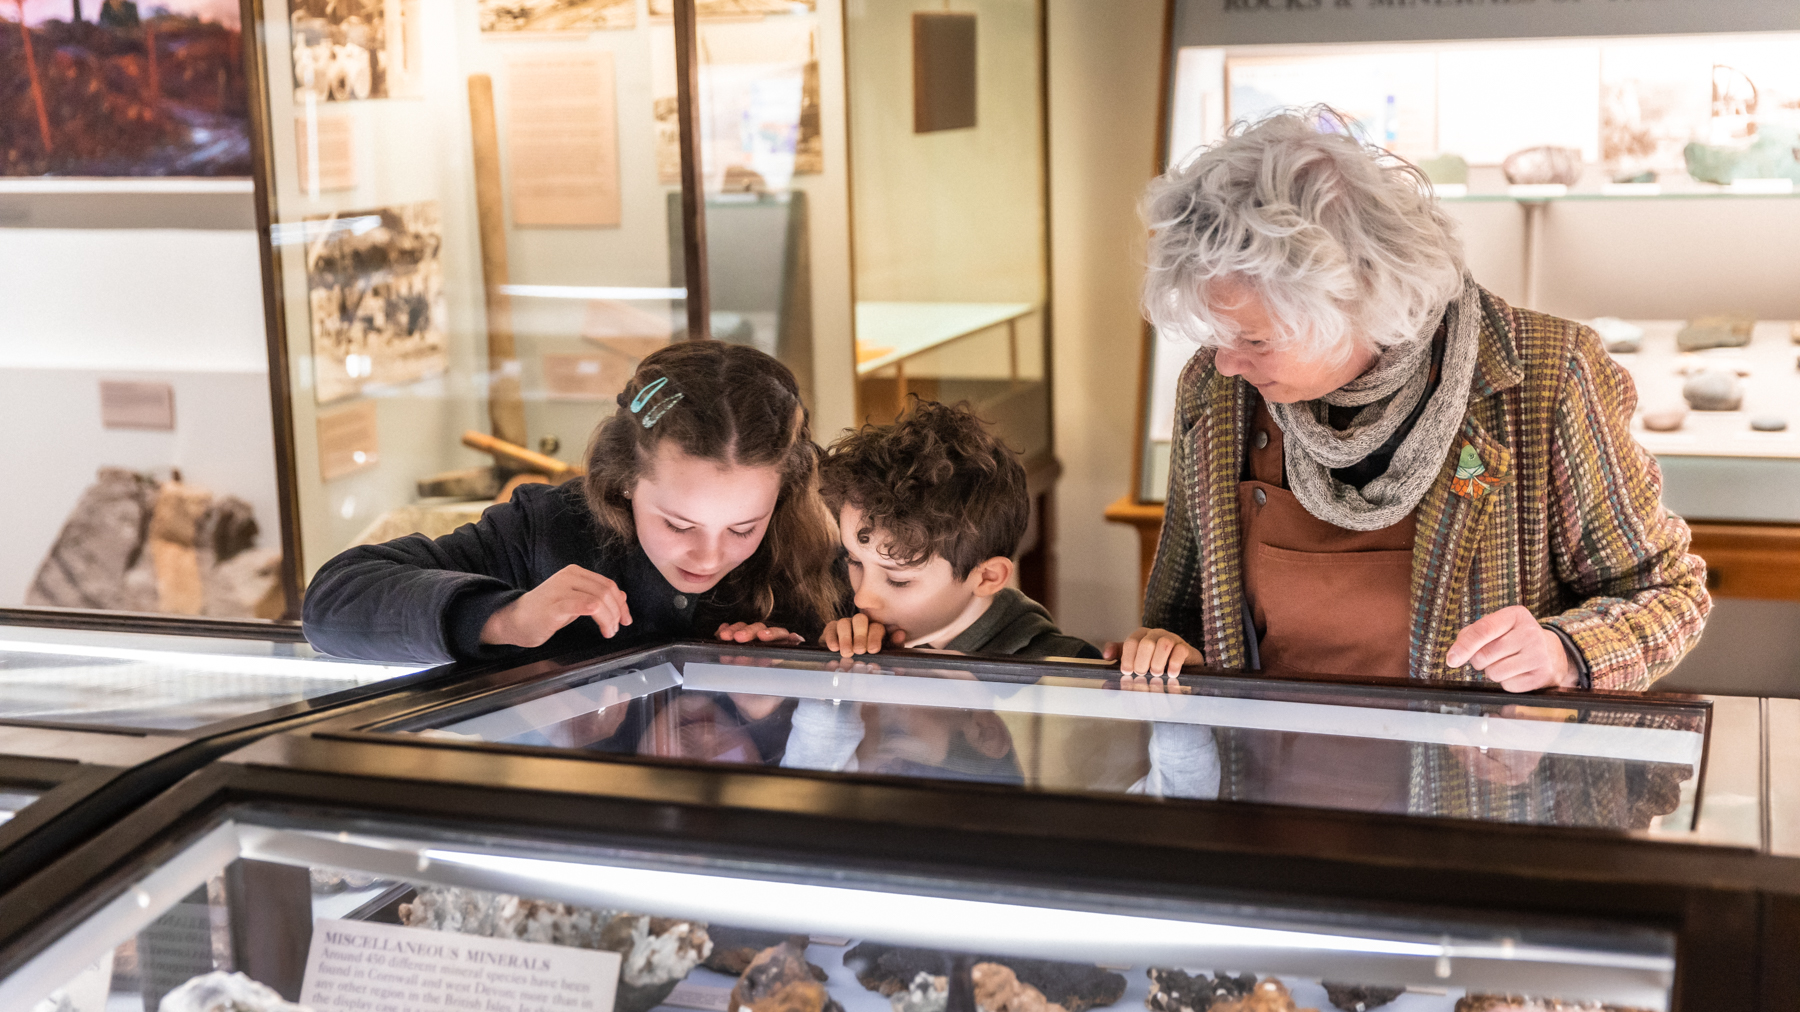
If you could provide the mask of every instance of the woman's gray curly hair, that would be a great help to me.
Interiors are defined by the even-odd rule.
[[[1424,173],[1406,161],[1355,139],[1343,114],[1323,105],[1277,113],[1254,123],[1235,123],[1226,137],[1150,183],[1141,211],[1152,233],[1143,296],[1144,315],[1163,333],[1213,347],[1235,338],[1235,326],[1212,312],[1218,282],[1242,283],[1261,296],[1277,329],[1276,345],[1343,360],[1356,338],[1377,350],[1429,336],[1440,315],[1461,290],[1465,259],[1455,224],[1437,204]]]

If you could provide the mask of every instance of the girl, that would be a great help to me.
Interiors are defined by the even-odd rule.
[[[379,545],[353,547],[327,563],[310,584],[304,603],[304,632],[314,647],[337,656],[394,661],[437,662],[493,657],[509,648],[555,643],[565,647],[620,646],[711,631],[723,639],[792,642],[813,638],[840,607],[833,574],[837,537],[815,490],[818,454],[793,374],[781,363],[754,348],[711,341],[673,343],[647,357],[591,440],[585,478],[558,486],[522,485],[509,502],[488,508],[479,520],[435,541],[417,534]]]

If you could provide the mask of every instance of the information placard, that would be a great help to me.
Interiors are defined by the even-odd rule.
[[[323,1012],[612,1012],[621,959],[619,953],[476,936],[368,922],[324,919],[315,920],[300,1002]]]

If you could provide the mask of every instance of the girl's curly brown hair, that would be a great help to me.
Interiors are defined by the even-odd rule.
[[[948,405],[912,398],[907,412],[892,425],[863,427],[838,439],[828,451],[820,469],[822,499],[835,515],[848,504],[862,512],[862,527],[855,534],[865,544],[879,531],[889,539],[882,553],[904,565],[919,564],[938,554],[948,560],[959,580],[988,558],[1013,556],[1026,532],[1030,509],[1025,472],[1015,453],[992,434],[967,403]]]
[[[628,491],[634,488],[661,443],[672,440],[689,456],[736,466],[778,468],[782,478],[776,506],[761,543],[750,558],[726,575],[713,592],[716,604],[757,621],[771,619],[779,606],[784,620],[818,627],[837,616],[840,595],[832,571],[837,551],[833,524],[816,493],[819,450],[810,435],[809,418],[792,371],[775,359],[751,347],[709,340],[675,342],[646,357],[618,399],[619,410],[596,428],[588,450],[584,492],[604,536],[630,546],[638,541]]]

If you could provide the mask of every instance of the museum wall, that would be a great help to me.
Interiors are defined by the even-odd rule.
[[[0,553],[0,607],[24,605],[28,586],[60,530],[100,467],[120,467],[164,476],[178,467],[185,481],[249,502],[261,530],[261,547],[277,547],[278,527],[265,337],[255,235],[249,228],[141,229],[0,227],[0,432],[0,467],[13,494],[0,499],[0,529],[6,532],[6,550]],[[170,384],[174,402],[173,430],[106,428],[101,424],[100,381],[139,380]],[[226,200],[241,206],[235,215],[197,215],[220,224],[249,224],[251,198],[245,193]],[[6,196],[0,202],[13,223],[33,220],[31,198]],[[51,220],[74,220],[58,210]],[[89,195],[88,205],[108,203]]]
[[[1130,528],[1102,521],[1104,508],[1130,489],[1135,423],[1143,326],[1136,302],[1143,255],[1142,230],[1136,212],[1136,199],[1153,174],[1160,67],[1156,58],[1163,28],[1162,0],[1049,0],[1049,57],[1053,71],[1049,89],[1051,214],[1056,440],[1064,472],[1058,486],[1057,615],[1065,631],[1097,642],[1120,638],[1136,626],[1140,612],[1136,535]]]
[[[1037,116],[1039,106],[1035,0],[976,0],[955,5],[977,16],[977,122],[975,128],[913,133],[912,12],[943,9],[935,0],[867,0],[850,5],[851,45],[848,53],[858,301],[1037,302],[1043,299],[1042,161]]]

